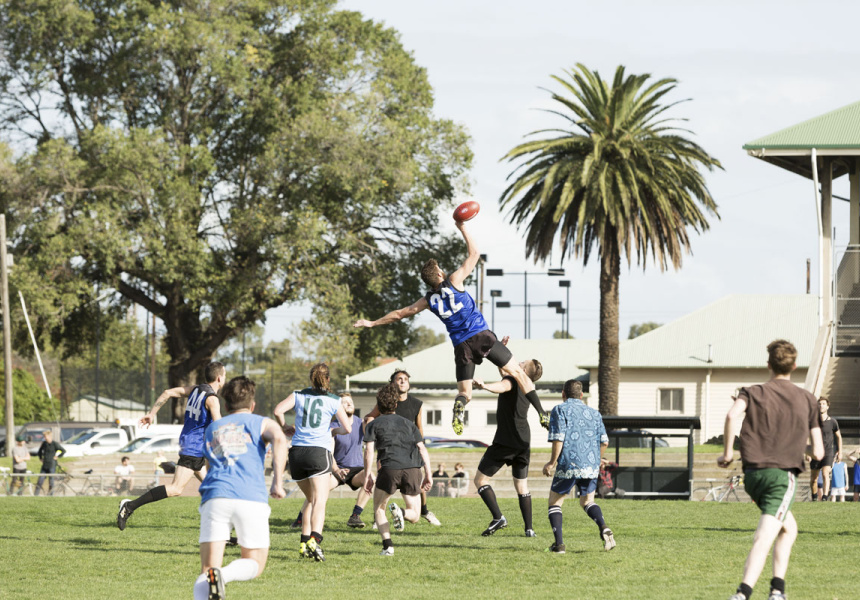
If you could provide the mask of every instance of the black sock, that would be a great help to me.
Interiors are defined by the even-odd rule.
[[[532,516],[532,509],[531,494],[529,493],[518,495],[520,510],[523,518],[525,529],[529,530],[533,529]]]
[[[455,398],[455,405],[458,401],[462,402],[464,406],[468,404],[469,400],[469,398],[462,394],[458,394]]]
[[[136,499],[127,503],[126,507],[133,511],[143,505],[153,502],[162,500],[167,498],[166,486],[158,486],[146,492]]]
[[[484,502],[490,511],[494,520],[498,520],[503,516],[498,505],[495,493],[493,489],[490,485],[485,485],[478,489],[478,492]]]
[[[429,510],[426,504],[422,504],[421,507],[421,513],[420,513],[422,516],[428,514],[429,512]]]
[[[303,512],[301,511],[300,511],[297,516],[295,520],[296,523],[301,523],[302,521],[303,516]]]
[[[387,549],[394,546],[393,545],[392,539],[388,538],[390,539],[382,539],[383,549]]]
[[[548,515],[555,539],[555,543],[559,545],[563,544],[562,525],[563,520],[561,507],[555,506],[550,506],[548,510]]]
[[[785,580],[783,579],[775,577],[771,579],[770,587],[771,585],[771,590],[776,590],[783,594],[785,593]]]
[[[319,533],[312,530],[310,538],[311,537],[318,543],[316,544],[321,544],[323,540],[323,536]]]
[[[536,390],[532,390],[526,394],[526,397],[532,406],[542,415],[544,412],[541,402]]]
[[[300,534],[300,541],[301,543],[305,543],[310,540],[311,536],[309,535]]]
[[[597,525],[601,534],[606,527],[606,525],[600,508],[596,503],[592,503],[585,506],[584,509],[586,513]]]
[[[362,511],[363,513],[363,508],[358,506],[359,505],[355,505],[353,509],[353,514],[357,516],[361,515]]]
[[[737,592],[742,593],[748,600],[751,596],[752,592],[752,588],[748,585],[742,582],[737,588]]]

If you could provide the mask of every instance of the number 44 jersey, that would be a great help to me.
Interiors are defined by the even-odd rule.
[[[330,431],[330,423],[342,403],[338,395],[311,388],[306,388],[302,390],[294,392],[296,418],[295,425],[296,431],[292,440],[292,446],[331,448],[332,439]]]
[[[197,457],[204,457],[204,435],[206,427],[212,422],[212,417],[206,406],[207,399],[211,396],[217,396],[210,384],[201,384],[194,387],[188,398],[185,411],[183,428],[179,439],[181,455]]]
[[[439,317],[445,325],[453,345],[456,346],[478,333],[488,329],[486,321],[468,292],[457,290],[447,278],[436,290],[429,291],[425,296],[431,311]]]

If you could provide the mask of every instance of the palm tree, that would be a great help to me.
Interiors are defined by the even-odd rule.
[[[563,78],[552,76],[570,95],[552,94],[552,98],[565,108],[549,111],[567,120],[568,128],[534,132],[553,136],[524,143],[511,150],[502,160],[521,161],[508,178],[513,180],[500,197],[501,207],[510,207],[509,219],[518,226],[526,226],[526,256],[539,260],[548,258],[557,235],[562,257],[573,256],[586,264],[595,246],[600,258],[600,327],[598,380],[599,408],[603,414],[617,414],[619,373],[619,276],[622,251],[630,265],[634,254],[644,270],[648,253],[663,271],[669,264],[680,269],[683,251],[690,252],[689,227],[699,233],[709,228],[702,209],[720,218],[699,167],[722,168],[719,162],[683,135],[690,132],[672,125],[673,119],[663,117],[664,112],[678,103],[660,104],[661,99],[675,87],[676,79],[662,79],[646,86],[650,74],[625,76],[624,66],[618,67],[611,85],[601,79],[598,73],[579,64]]]

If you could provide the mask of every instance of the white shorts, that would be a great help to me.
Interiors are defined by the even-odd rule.
[[[846,492],[846,487],[841,487],[843,488],[832,488],[830,493],[834,496],[845,496]]]
[[[222,541],[228,541],[231,534],[231,529],[235,528],[239,545],[247,549],[270,548],[270,536],[268,520],[271,510],[269,504],[261,502],[228,498],[215,498],[205,502],[200,506],[199,511],[201,518],[199,543]]]

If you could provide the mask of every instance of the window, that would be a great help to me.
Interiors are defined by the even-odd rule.
[[[426,425],[441,425],[441,410],[427,410],[426,413]]]
[[[488,411],[487,414],[487,425],[497,425],[498,421],[497,420],[497,412],[495,411]]]
[[[681,388],[674,388],[670,389],[659,389],[659,408],[660,412],[671,412],[682,413],[684,410],[684,390]]]

